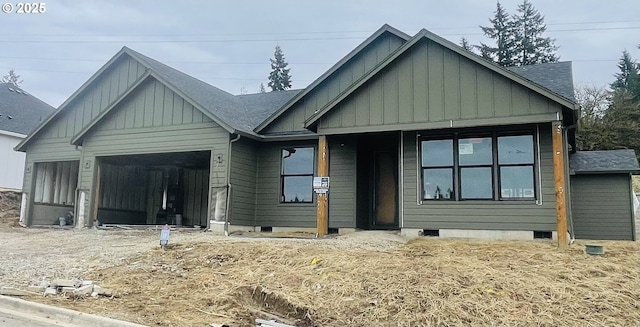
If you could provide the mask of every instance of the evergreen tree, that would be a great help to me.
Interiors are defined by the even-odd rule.
[[[259,89],[259,93],[265,93],[266,91],[263,83],[260,83]]]
[[[548,37],[542,37],[547,28],[544,22],[544,17],[533,6],[528,0],[524,0],[518,7],[517,14],[512,17],[513,24],[511,27],[511,31],[515,48],[514,65],[519,66],[558,61],[559,57],[555,54],[558,47],[554,45],[555,40]]]
[[[3,77],[0,81],[2,83],[10,83],[17,87],[19,87],[21,83],[22,85],[23,80],[20,80],[20,75],[16,75],[14,70],[12,69],[10,70],[9,70],[8,74],[3,76]]]
[[[614,75],[616,79],[611,85],[611,88],[613,92],[623,93],[632,100],[640,100],[640,65],[633,60],[629,53],[625,50],[618,64],[619,71],[621,72]]]
[[[489,37],[495,41],[495,46],[491,46],[483,43],[475,47],[479,49],[480,53],[483,58],[492,60],[502,66],[513,66],[514,49],[514,39],[512,34],[513,24],[512,19],[501,4],[497,1],[496,11],[494,11],[494,17],[489,20],[492,26],[480,26],[485,36]]]
[[[273,91],[277,91],[284,90],[291,88],[291,84],[290,77],[289,73],[290,69],[286,68],[288,64],[285,60],[283,53],[279,45],[275,47],[274,58],[270,59],[271,63],[271,68],[272,70],[268,78],[269,80],[268,85]]]
[[[462,37],[461,39],[460,46],[464,49],[468,51],[474,52],[473,51],[473,47],[468,41],[465,37]]]

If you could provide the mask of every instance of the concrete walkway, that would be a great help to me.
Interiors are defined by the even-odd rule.
[[[4,296],[0,296],[0,326],[51,327],[51,326],[66,327],[79,327],[83,326],[102,327],[148,327],[143,325],[113,319],[109,318],[51,306],[27,301],[12,297]]]

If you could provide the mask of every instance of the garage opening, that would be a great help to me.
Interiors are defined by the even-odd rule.
[[[72,219],[75,201],[78,178],[79,161],[66,161],[62,162],[57,162],[35,163],[35,182],[33,188],[33,207],[31,225],[59,225],[59,217],[66,217],[65,221],[68,225],[73,223]]]
[[[99,157],[100,168],[97,221],[97,225],[154,225],[207,226],[207,216],[209,192],[210,151],[196,151],[192,152],[168,153]]]

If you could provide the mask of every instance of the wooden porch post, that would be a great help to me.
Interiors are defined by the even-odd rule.
[[[564,250],[567,246],[567,226],[566,215],[565,192],[565,163],[564,144],[562,126],[561,122],[557,121],[552,124],[553,151],[554,173],[556,200],[557,222],[557,231],[558,247]]]
[[[318,237],[324,237],[328,232],[328,193],[322,193],[317,195],[317,233]],[[328,167],[329,163],[328,148],[326,136],[320,135],[318,142],[318,177],[328,177]]]

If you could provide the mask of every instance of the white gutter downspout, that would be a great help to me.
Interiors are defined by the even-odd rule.
[[[227,182],[228,180],[227,187],[225,215],[224,232],[225,236],[229,236],[229,211],[230,203],[231,185],[230,181],[231,163],[232,144],[240,139],[242,135],[238,134],[235,139],[230,140],[229,144],[227,160],[228,160],[227,165]]]

